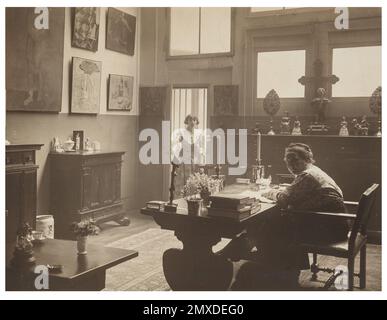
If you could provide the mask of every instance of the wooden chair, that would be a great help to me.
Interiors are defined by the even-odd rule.
[[[367,235],[367,228],[369,220],[376,198],[376,191],[380,185],[374,184],[362,194],[359,203],[353,202],[346,202],[346,205],[357,206],[357,214],[345,213],[314,212],[298,211],[291,210],[290,213],[296,214],[321,216],[332,219],[341,219],[350,220],[353,222],[350,234],[348,240],[342,242],[329,244],[307,243],[301,243],[301,246],[305,251],[313,254],[313,262],[311,266],[312,280],[317,280],[317,274],[321,271],[335,273],[335,269],[324,268],[320,268],[317,263],[317,254],[343,258],[347,259],[348,273],[348,290],[352,291],[354,286],[354,276],[360,277],[360,288],[364,289],[366,285],[366,257]],[[360,270],[359,274],[354,274],[354,263],[356,256],[360,251]]]

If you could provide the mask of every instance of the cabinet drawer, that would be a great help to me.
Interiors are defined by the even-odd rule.
[[[6,165],[18,165],[31,164],[35,164],[35,152],[33,151],[25,151],[23,152],[10,152],[6,154]]]
[[[82,161],[82,165],[85,166],[93,166],[107,164],[121,163],[121,157],[119,156],[112,156],[108,157],[103,157],[105,158],[97,157],[93,157],[87,158]]]

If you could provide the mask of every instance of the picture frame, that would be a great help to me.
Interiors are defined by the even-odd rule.
[[[136,23],[136,17],[134,16],[114,8],[108,8],[107,18],[106,35],[106,49],[114,51],[132,56],[134,55],[135,47]]]
[[[74,150],[84,150],[84,131],[82,130],[74,130],[73,132]],[[79,149],[77,149],[77,144],[76,140],[78,134],[80,139],[79,144]]]
[[[94,52],[98,50],[99,33],[100,15],[100,8],[94,7],[78,7],[72,9],[72,41],[71,43],[72,47],[88,50]]]
[[[33,7],[6,7],[6,28],[5,32],[6,54],[6,111],[44,112],[55,113],[60,113],[62,106],[63,67],[64,45],[65,15],[65,8],[57,8],[51,7],[47,8],[50,19],[49,31],[32,29],[30,23],[36,16]]]
[[[73,115],[74,113],[81,114],[98,114],[100,109],[100,98],[101,80],[102,62],[77,57],[73,57],[72,62],[71,102],[70,111]]]
[[[133,108],[133,91],[134,77],[122,75],[110,74],[108,82],[108,95],[107,111],[125,111],[130,112]]]

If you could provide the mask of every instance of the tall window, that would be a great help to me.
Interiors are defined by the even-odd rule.
[[[332,86],[332,97],[369,97],[376,88],[381,85],[381,46],[369,46],[367,47],[337,48],[333,49],[332,68],[332,73],[339,77],[340,81]]]
[[[264,98],[271,89],[275,89],[280,98],[289,98],[304,97],[304,86],[299,83],[298,80],[301,76],[305,74],[305,50],[295,50],[291,51],[259,52],[257,56],[257,98]]]
[[[222,7],[218,8],[171,8],[170,23],[170,56],[176,56],[215,53],[226,53],[231,51],[231,8],[227,7]]]

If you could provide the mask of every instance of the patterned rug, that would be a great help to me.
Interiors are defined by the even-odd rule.
[[[162,266],[162,256],[164,251],[170,248],[182,248],[182,244],[174,235],[173,231],[164,230],[155,228],[151,228],[139,233],[110,243],[106,246],[112,247],[137,250],[140,253],[138,257],[107,270],[106,277],[106,286],[105,290],[112,291],[168,291],[170,289],[164,277]],[[367,290],[381,290],[381,281],[380,276],[381,260],[380,249],[375,249],[376,246],[370,245],[367,254]],[[319,290],[330,275],[322,273],[319,276],[319,281],[313,282],[309,280],[311,275],[310,271],[306,270],[301,273],[299,282],[304,290]],[[319,256],[319,265],[333,267],[340,265],[345,265],[345,260],[331,257]],[[230,240],[224,239],[214,247],[214,251],[216,251],[224,246]],[[242,263],[234,263],[234,277]],[[355,285],[357,284],[357,280],[355,280]]]

